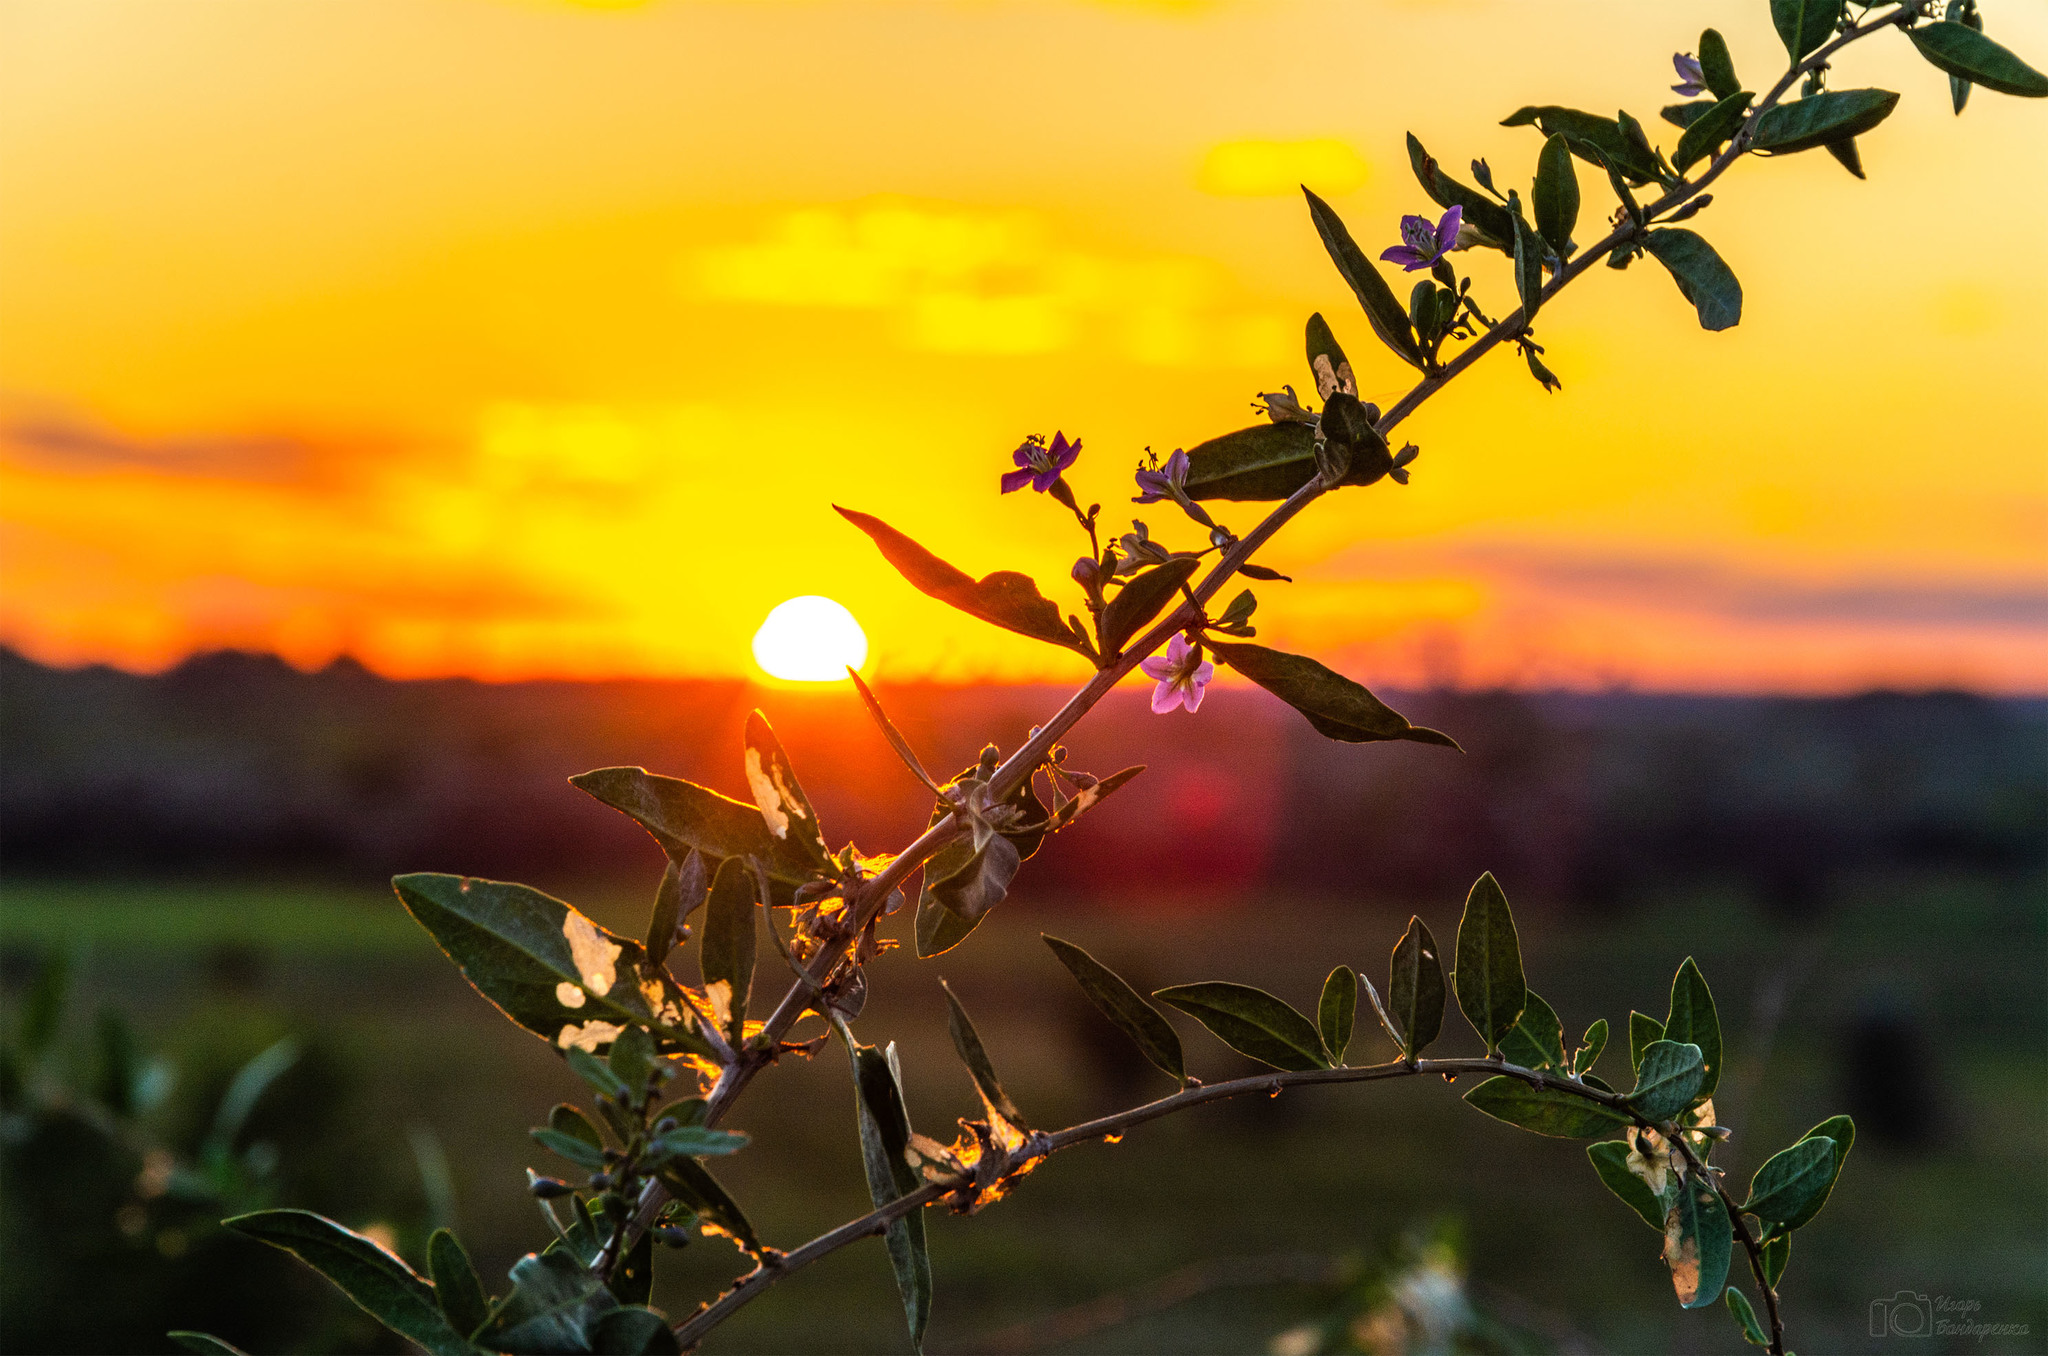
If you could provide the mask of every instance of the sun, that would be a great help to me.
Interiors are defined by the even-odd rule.
[[[823,596],[807,595],[790,599],[772,608],[754,636],[751,649],[758,666],[772,677],[788,681],[807,682],[844,681],[848,667],[858,669],[867,661],[868,640],[853,615],[843,605]]]

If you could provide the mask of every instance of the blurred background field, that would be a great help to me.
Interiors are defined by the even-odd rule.
[[[1468,753],[1327,745],[1256,694],[1218,690],[1198,720],[1166,724],[1120,696],[1073,751],[1094,772],[1146,761],[1146,776],[1026,867],[1019,893],[959,951],[929,963],[895,951],[878,961],[862,1035],[900,1041],[913,1120],[942,1139],[973,1093],[946,1043],[941,974],[971,1008],[1011,1089],[1036,1124],[1061,1125],[1169,1090],[1084,1003],[1035,934],[1070,937],[1143,984],[1236,978],[1306,1005],[1339,960],[1376,976],[1411,909],[1447,937],[1476,870],[1496,869],[1522,919],[1529,974],[1575,1034],[1595,1017],[1662,1011],[1671,970],[1693,953],[1714,986],[1734,1053],[1716,1105],[1739,1133],[1721,1158],[1739,1179],[1811,1123],[1848,1109],[1862,1131],[1835,1203],[1798,1241],[1786,1299],[1804,1352],[1892,1350],[1867,1332],[1869,1304],[1903,1291],[1977,1301],[1982,1321],[2027,1324],[2035,1336],[1915,1348],[2031,1352],[2048,1328],[2048,1192],[2037,1149],[2048,1129],[2048,703],[1942,694],[1824,700],[1406,693],[1403,709],[1462,738]],[[275,1146],[269,1199],[384,1228],[415,1258],[433,1219],[452,1210],[487,1274],[547,1239],[520,1170],[548,1165],[523,1132],[578,1089],[554,1056],[478,1000],[381,883],[393,869],[447,869],[525,879],[636,935],[659,871],[659,852],[634,828],[560,780],[591,765],[636,761],[737,791],[737,721],[764,705],[833,830],[879,850],[923,817],[913,783],[860,770],[879,746],[847,697],[719,684],[389,683],[344,666],[308,675],[256,656],[211,655],[152,679],[4,661],[0,934],[13,1040],[38,969],[58,952],[76,956],[76,993],[50,1063],[93,1078],[98,1011],[117,1008],[179,1073],[149,1133],[189,1156],[236,1067],[282,1037],[299,1050],[235,1140]],[[1470,1299],[1529,1350],[1653,1352],[1739,1350],[1728,1316],[1677,1312],[1650,1233],[1596,1183],[1577,1144],[1519,1135],[1456,1104],[1458,1089],[1418,1082],[1300,1092],[1197,1111],[1050,1161],[1005,1201],[970,1220],[931,1216],[938,1299],[928,1350],[1236,1351],[1338,1311],[1334,1274],[1399,1254],[1404,1236],[1443,1229],[1461,1241]],[[140,1156],[67,1157],[9,1088],[0,1333],[9,1350],[160,1350],[165,1328],[208,1327],[254,1350],[371,1350],[384,1338],[319,1280],[151,1195]],[[834,1051],[771,1071],[733,1122],[757,1137],[724,1174],[768,1241],[789,1247],[864,1208],[844,1059]],[[902,1350],[901,1322],[882,1250],[848,1248],[742,1313],[709,1351]],[[984,731],[1010,743],[1050,704],[1045,690],[905,688],[882,694],[920,745],[963,763]],[[737,1253],[708,1239],[667,1257],[655,1301],[679,1314],[737,1270]],[[1244,1064],[1190,1028],[1196,1071],[1226,1077]],[[1384,1058],[1384,1041],[1362,1023],[1351,1059]]]

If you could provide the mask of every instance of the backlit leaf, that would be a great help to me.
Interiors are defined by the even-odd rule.
[[[1026,1125],[1023,1115],[1003,1088],[974,1025],[950,987],[942,978],[940,982],[949,1006],[949,1032],[956,1052],[966,1066],[979,1092],[989,1108],[1020,1129]]]
[[[1019,869],[1022,859],[1016,846],[1002,834],[993,834],[978,852],[967,837],[955,840],[926,862],[921,905],[926,898],[966,922],[975,922],[1002,901]]]
[[[1315,380],[1318,398],[1323,400],[1337,391],[1357,395],[1356,377],[1345,354],[1323,316],[1318,312],[1312,314],[1306,325],[1305,334],[1306,357]]]
[[[1811,149],[1836,140],[1857,136],[1876,127],[1892,112],[1898,101],[1898,94],[1881,89],[1828,90],[1769,110],[1758,119],[1752,149],[1788,154]]]
[[[1950,75],[2004,94],[2033,98],[2048,97],[2048,77],[1967,23],[1946,21],[1916,26],[1905,31],[1924,59]]]
[[[243,1350],[212,1334],[188,1330],[171,1330],[165,1336],[181,1350],[205,1356],[249,1356]]]
[[[1551,106],[1526,106],[1502,121],[1504,127],[1536,125],[1545,136],[1562,135],[1575,155],[1604,169],[1611,165],[1635,183],[1650,183],[1660,179],[1660,169],[1653,155],[1645,155],[1618,120],[1567,107]]]
[[[1354,1029],[1358,990],[1358,977],[1348,966],[1338,965],[1328,976],[1318,1004],[1318,1029],[1331,1064],[1341,1063]]]
[[[1179,1037],[1169,1022],[1124,980],[1077,945],[1042,933],[1042,938],[1075,979],[1092,1004],[1135,1043],[1147,1059],[1179,1083],[1186,1082],[1183,1051]]]
[[[1732,1254],[1732,1224],[1716,1193],[1690,1177],[1682,1185],[1666,1218],[1665,1260],[1671,1271],[1675,1291],[1683,1308],[1698,1309],[1717,1301],[1725,1283]]]
[[[1435,158],[1429,155],[1412,132],[1407,138],[1407,148],[1412,170],[1426,193],[1442,208],[1456,206],[1461,209],[1461,221],[1485,237],[1485,243],[1509,253],[1512,247],[1512,228],[1507,211],[1496,200],[1467,186],[1445,173]]]
[[[1726,330],[1740,322],[1743,294],[1738,280],[1722,259],[1702,237],[1684,228],[1659,228],[1647,232],[1642,238],[1643,246],[1667,268],[1685,299],[1695,306],[1700,325],[1710,331]]]
[[[1532,207],[1536,228],[1562,260],[1570,257],[1572,235],[1580,209],[1581,193],[1568,144],[1562,136],[1550,136],[1539,155],[1532,195]]]
[[[1533,1088],[1518,1079],[1502,1075],[1489,1078],[1468,1092],[1464,1099],[1475,1108],[1503,1122],[1545,1136],[1563,1138],[1590,1138],[1611,1134],[1629,1122],[1626,1116],[1598,1103],[1554,1088]]]
[[[1702,33],[1697,54],[1708,89],[1716,101],[1724,100],[1736,94],[1741,87],[1726,40],[1716,29],[1708,28]]]
[[[640,1305],[625,1305],[600,1316],[592,1328],[592,1349],[607,1356],[672,1356],[682,1350],[666,1318],[657,1311]]]
[[[831,859],[816,815],[795,774],[788,757],[765,717],[757,710],[749,714],[744,731],[744,766],[749,787],[772,838],[797,850],[815,866],[825,867]]]
[[[429,1239],[428,1250],[429,1269],[438,1303],[450,1325],[456,1332],[466,1336],[477,1331],[489,1317],[490,1300],[467,1254],[452,1232],[444,1228],[435,1230]]]
[[[1730,1312],[1742,1327],[1745,1339],[1750,1345],[1767,1346],[1769,1341],[1748,1300],[1741,1291],[1731,1286],[1726,1290],[1725,1301]]]
[[[1222,1041],[1240,1053],[1283,1070],[1299,1071],[1327,1067],[1319,1031],[1306,1017],[1278,998],[1255,987],[1225,982],[1206,982],[1159,989],[1152,996],[1193,1016]]]
[[[530,1136],[542,1146],[591,1172],[601,1171],[605,1164],[603,1152],[575,1136],[548,1128],[537,1128],[529,1131]]]
[[[1354,291],[1374,331],[1395,354],[1419,369],[1424,363],[1416,345],[1408,317],[1382,275],[1358,246],[1337,214],[1318,196],[1304,188],[1313,222],[1337,270]]]
[[[1636,1086],[1630,1094],[1631,1105],[1646,1119],[1657,1122],[1667,1121],[1691,1104],[1698,1096],[1704,1074],[1700,1049],[1696,1045],[1668,1040],[1653,1042],[1643,1053]]]
[[[1663,1025],[1655,1019],[1639,1012],[1631,1011],[1629,1025],[1630,1058],[1632,1070],[1639,1070],[1643,1053],[1651,1043],[1664,1038]]]
[[[1101,642],[1105,658],[1119,657],[1125,644],[1179,596],[1181,588],[1199,567],[1200,561],[1193,557],[1182,557],[1148,568],[1131,577],[1108,603],[1101,617]]]
[[[1605,1018],[1599,1018],[1589,1025],[1572,1059],[1572,1066],[1575,1071],[1582,1074],[1594,1067],[1609,1040],[1609,1026]]]
[[[985,913],[968,920],[944,906],[928,890],[921,892],[915,918],[915,954],[921,959],[929,959],[941,955],[959,945],[980,923]]]
[[[1825,143],[1822,148],[1855,177],[1861,180],[1866,178],[1858,145],[1853,136]]]
[[[1775,1155],[1756,1171],[1743,1210],[1773,1227],[1795,1218],[1807,1217],[1829,1191],[1835,1178],[1835,1141],[1821,1135],[1804,1139]]]
[[[886,1054],[869,1046],[856,1045],[851,1048],[860,1142],[871,1199],[878,1209],[918,1189],[923,1184],[904,1156],[912,1130],[904,1104],[892,1046]],[[885,1237],[914,1348],[921,1350],[932,1299],[932,1278],[922,1212],[911,1212],[888,1225]]]
[[[1398,739],[1458,748],[1454,740],[1436,731],[1412,725],[1360,685],[1312,659],[1248,643],[1210,642],[1208,646],[1218,659],[1299,711],[1319,733],[1336,740],[1355,743]]]
[[[1843,8],[1843,0],[1771,0],[1771,13],[1775,27],[1792,61],[1798,62],[1817,49],[1833,36]]]
[[[789,904],[788,890],[810,878],[810,865],[793,845],[771,839],[758,808],[685,780],[651,773],[640,767],[613,767],[594,770],[570,778],[571,784],[640,823],[674,860],[683,861],[693,849],[704,854],[707,873],[715,873],[716,865],[726,859],[753,857],[760,860],[779,889],[777,905]]]
[[[759,1256],[763,1246],[744,1212],[704,1166],[693,1157],[684,1156],[670,1160],[659,1167],[657,1175],[671,1195],[699,1217],[699,1223],[725,1235],[750,1254]]]
[[[661,965],[679,939],[683,923],[705,900],[711,880],[702,852],[691,849],[680,863],[674,857],[667,860],[650,921],[645,945],[650,964]]]
[[[1629,1169],[1627,1162],[1630,1145],[1623,1140],[1606,1140],[1588,1147],[1588,1156],[1602,1183],[1641,1217],[1648,1227],[1660,1234],[1664,1232],[1666,1212],[1664,1204],[1644,1180]]]
[[[1668,1015],[1661,1029],[1661,1038],[1669,1041],[1690,1043],[1699,1047],[1705,1066],[1705,1074],[1700,1091],[1700,1096],[1711,1096],[1717,1088],[1723,1053],[1721,1030],[1713,997],[1695,961],[1689,956],[1674,975]]]
[[[1531,989],[1523,1010],[1514,1027],[1501,1041],[1500,1049],[1503,1057],[1525,1067],[1540,1069],[1563,1069],[1565,1065],[1562,1023],[1550,1005]]]
[[[1712,155],[1732,138],[1746,119],[1753,95],[1746,91],[1739,92],[1721,100],[1686,128],[1673,155],[1673,167],[1683,174],[1693,165]]]
[[[1316,476],[1314,450],[1315,432],[1310,425],[1294,422],[1266,423],[1222,435],[1188,450],[1189,471],[1185,489],[1192,500],[1269,501],[1285,500]]]
[[[479,1343],[493,1350],[519,1352],[577,1352],[591,1350],[593,1330],[602,1317],[619,1306],[599,1275],[568,1250],[552,1248],[541,1254],[528,1253],[509,1269],[514,1289],[478,1335]]]
[[[1446,993],[1444,972],[1433,936],[1420,918],[1412,915],[1406,931],[1394,948],[1391,959],[1389,987],[1390,1015],[1405,1041],[1404,1058],[1418,1058],[1441,1032]]]
[[[1789,1233],[1780,1233],[1766,1240],[1761,1248],[1763,1269],[1766,1282],[1774,1288],[1779,1284],[1789,1260],[1791,1238]]]
[[[1504,893],[1490,872],[1482,874],[1468,894],[1457,936],[1454,986],[1460,1008],[1482,1038],[1489,1052],[1496,1050],[1520,1018],[1528,998],[1515,925]]]
[[[747,862],[729,858],[719,869],[710,891],[699,960],[707,995],[711,996],[714,1009],[724,1006],[727,1040],[736,1042],[742,1033],[755,966],[758,940],[756,882]]]
[[[385,1247],[323,1216],[304,1210],[286,1209],[254,1212],[222,1220],[225,1227],[290,1252],[342,1290],[345,1295],[387,1327],[438,1356],[472,1353],[475,1348],[451,1326],[436,1300],[433,1287]]]
[[[1782,1236],[1808,1223],[1821,1212],[1839,1179],[1855,1139],[1855,1126],[1851,1117],[1838,1115],[1815,1126],[1802,1137],[1801,1143],[1822,1137],[1830,1140],[1834,1147],[1833,1168],[1825,1188],[1801,1209],[1791,1213],[1782,1221],[1773,1226],[1769,1232],[1772,1236]]]

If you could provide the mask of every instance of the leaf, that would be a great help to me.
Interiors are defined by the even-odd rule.
[[[1101,645],[1106,660],[1120,655],[1125,644],[1176,598],[1182,585],[1194,574],[1200,563],[1196,557],[1180,557],[1152,567],[1132,576],[1109,602],[1101,617]]]
[[[1660,116],[1667,122],[1681,129],[1689,129],[1691,125],[1715,107],[1717,100],[1703,99],[1680,104],[1664,106],[1660,111]]]
[[[1802,1136],[1801,1143],[1823,1137],[1834,1144],[1833,1168],[1825,1189],[1809,1202],[1805,1208],[1791,1214],[1769,1231],[1770,1236],[1781,1237],[1808,1223],[1820,1213],[1840,1176],[1855,1139],[1855,1127],[1851,1117],[1837,1115],[1821,1123]]]
[[[466,1336],[480,1329],[489,1317],[490,1300],[466,1252],[450,1230],[444,1228],[435,1230],[428,1240],[428,1260],[436,1298],[444,1316],[455,1331]]]
[[[1267,501],[1285,500],[1315,477],[1314,445],[1316,433],[1311,425],[1296,422],[1266,423],[1239,430],[1205,441],[1188,451],[1189,471],[1185,487],[1191,500]]]
[[[1025,574],[1000,570],[976,580],[876,517],[834,505],[836,511],[873,539],[888,561],[919,591],[990,623],[1094,658],[1061,619],[1058,608],[1040,593],[1037,585]]]
[[[1210,642],[1209,649],[1222,661],[1300,712],[1319,733],[1342,742],[1356,743],[1400,739],[1458,749],[1456,741],[1436,731],[1412,725],[1360,685],[1312,659],[1248,643]]]
[[[1822,92],[1770,109],[1758,119],[1751,149],[1778,154],[1790,154],[1819,147],[1829,142],[1856,136],[1875,128],[1892,112],[1900,96],[1892,91],[1868,88]]]
[[[1397,356],[1421,369],[1423,358],[1416,345],[1407,316],[1382,275],[1356,244],[1337,214],[1314,193],[1304,188],[1313,222],[1340,275],[1351,286],[1376,334]]]
[[[1982,18],[1976,7],[1976,0],[1949,0],[1944,17],[1946,21],[1960,23],[1980,33],[1983,27]],[[1967,104],[1972,82],[1952,74],[1949,79],[1954,113],[1959,116]]]
[[[1775,1289],[1782,1277],[1789,1258],[1792,1238],[1786,1232],[1766,1239],[1762,1247],[1762,1264],[1766,1282]]]
[[[393,885],[406,908],[427,930],[475,988],[516,1023],[561,1048],[593,1049],[611,1041],[627,1024],[650,1024],[665,1046],[699,1054],[709,1053],[679,988],[663,969],[645,975],[641,943],[611,934],[563,902],[525,886],[450,875],[422,873],[397,877]]]
[[[1511,219],[1514,235],[1514,275],[1525,326],[1535,315],[1542,302],[1543,272],[1543,243],[1521,214],[1519,196],[1510,191]]]
[[[1646,1119],[1655,1122],[1667,1121],[1692,1104],[1699,1094],[1704,1074],[1700,1048],[1696,1045],[1666,1040],[1655,1041],[1644,1050],[1635,1089],[1629,1094],[1632,1106]]]
[[[756,882],[746,862],[730,858],[721,865],[710,891],[699,960],[708,996],[716,985],[723,984],[726,1036],[733,1043],[741,1039],[755,965],[758,934],[756,919]],[[721,1005],[717,997],[713,997],[714,1010]]]
[[[1966,23],[1945,21],[1908,28],[1905,32],[1924,59],[1953,77],[2008,95],[2032,98],[2048,97],[2048,76]]]
[[[1553,1068],[1561,1070],[1566,1067],[1561,1021],[1547,1002],[1530,989],[1523,1010],[1514,1027],[1503,1039],[1500,1047],[1503,1058],[1533,1069]]]
[[[1021,864],[1020,852],[1008,837],[995,833],[978,852],[965,837],[952,842],[926,862],[920,908],[927,899],[966,922],[976,922],[1004,899]]]
[[[1742,293],[1739,281],[1713,248],[1698,234],[1682,228],[1661,228],[1647,231],[1642,238],[1643,246],[1667,268],[1685,299],[1695,306],[1701,327],[1710,331],[1726,330],[1740,322]]]
[[[887,1053],[856,1044],[851,1047],[860,1140],[871,1199],[878,1209],[918,1189],[922,1182],[903,1156],[912,1135],[891,1045]],[[914,1348],[921,1350],[932,1299],[932,1278],[922,1212],[913,1212],[888,1224],[885,1237]]]
[[[1665,1207],[1646,1182],[1629,1169],[1626,1162],[1631,1147],[1623,1140],[1608,1140],[1589,1146],[1587,1153],[1596,1173],[1607,1188],[1638,1214],[1651,1229],[1660,1234],[1664,1233]]]
[[[1412,916],[1406,931],[1392,951],[1389,984],[1390,1014],[1403,1035],[1405,1059],[1414,1060],[1441,1032],[1446,993],[1444,974],[1435,940],[1419,916]]]
[[[661,1165],[657,1175],[670,1194],[699,1217],[699,1223],[727,1236],[750,1254],[759,1256],[763,1246],[745,1213],[704,1166],[694,1158],[679,1157]]]
[[[1318,1027],[1329,1062],[1333,1065],[1340,1064],[1353,1034],[1358,996],[1358,977],[1348,966],[1338,965],[1327,977],[1318,1005]]]
[[[651,1297],[654,1242],[653,1233],[645,1231],[617,1263],[606,1281],[606,1287],[621,1306],[645,1306]],[[629,1348],[637,1350],[631,1330],[615,1338],[619,1346],[613,1347],[600,1334],[608,1322],[623,1310],[612,1310],[599,1319],[592,1329],[593,1350],[600,1352]],[[667,1324],[656,1316],[664,1329]]]
[[[1345,392],[1355,395],[1357,391],[1356,379],[1347,358],[1320,311],[1312,314],[1305,327],[1305,342],[1306,356],[1317,386],[1318,398],[1325,399],[1335,392]]]
[[[1855,177],[1860,180],[1866,178],[1861,159],[1860,150],[1854,137],[1824,143],[1823,149]]]
[[[1581,194],[1568,143],[1560,134],[1548,137],[1539,155],[1532,193],[1532,206],[1536,228],[1562,261],[1570,257],[1572,240],[1581,202]]]
[[[1466,1094],[1464,1100],[1483,1113],[1509,1124],[1541,1135],[1562,1138],[1590,1138],[1608,1134],[1629,1123],[1627,1116],[1598,1103],[1554,1088],[1533,1088],[1518,1079],[1499,1074],[1486,1080]]]
[[[761,861],[772,879],[792,888],[810,878],[810,865],[792,845],[775,841],[769,834],[758,807],[684,780],[651,773],[640,767],[613,767],[594,770],[569,778],[572,785],[635,820],[654,837],[672,859],[684,859],[693,850],[702,852],[709,873],[725,859],[753,857]],[[777,904],[788,904],[786,894]]]
[[[1461,207],[1461,221],[1472,226],[1493,247],[1511,253],[1512,228],[1507,211],[1498,202],[1443,173],[1438,162],[1426,152],[1419,140],[1411,133],[1407,138],[1407,147],[1412,169],[1425,192],[1441,207]]]
[[[1377,413],[1348,393],[1338,392],[1328,398],[1318,425],[1328,453],[1340,450],[1349,463],[1336,483],[1344,485],[1368,485],[1376,482],[1393,468],[1392,452],[1375,425]]]
[[[1702,32],[1697,53],[1706,85],[1716,101],[1724,100],[1738,92],[1741,86],[1725,39],[1716,29],[1708,28]]]
[[[1319,1031],[1307,1018],[1277,997],[1251,986],[1215,981],[1168,987],[1154,992],[1153,996],[1193,1016],[1222,1041],[1240,1053],[1283,1070],[1302,1071],[1327,1067]]]
[[[1662,1028],[1662,1039],[1693,1044],[1699,1047],[1705,1064],[1705,1076],[1700,1089],[1700,1096],[1711,1096],[1717,1088],[1723,1053],[1721,1030],[1713,997],[1696,963],[1689,956],[1674,975],[1669,1011]]]
[[[1572,1060],[1572,1066],[1576,1073],[1582,1074],[1593,1068],[1609,1039],[1609,1027],[1605,1018],[1599,1018],[1589,1025]]]
[[[750,1142],[746,1134],[715,1129],[699,1125],[683,1125],[649,1139],[645,1153],[647,1162],[657,1167],[676,1157],[730,1156]]]
[[[1803,1139],[1772,1157],[1753,1176],[1748,1198],[1741,1209],[1773,1227],[1803,1216],[1808,1218],[1832,1186],[1835,1176],[1836,1145],[1831,1138],[1816,1136]]]
[[[605,1164],[603,1152],[591,1146],[579,1137],[548,1128],[534,1128],[528,1134],[539,1144],[562,1157],[592,1172],[601,1171]]]
[[[1631,1011],[1629,1025],[1630,1057],[1632,1070],[1639,1070],[1643,1052],[1652,1043],[1663,1038],[1664,1032],[1663,1025],[1653,1018],[1639,1012]]]
[[[247,1213],[221,1221],[225,1227],[289,1252],[330,1281],[360,1307],[391,1329],[437,1356],[475,1351],[468,1341],[450,1325],[436,1301],[433,1287],[391,1252],[370,1239],[318,1214],[294,1208]]]
[[[1749,1302],[1740,1290],[1730,1286],[1725,1293],[1726,1306],[1742,1327],[1745,1339],[1750,1345],[1767,1346],[1769,1341],[1760,1324]]]
[[[1716,1193],[1690,1177],[1682,1185],[1666,1218],[1665,1260],[1671,1270],[1674,1288],[1683,1308],[1696,1309],[1712,1304],[1723,1290],[1732,1254],[1732,1224]]]
[[[188,1330],[173,1330],[166,1333],[167,1338],[184,1351],[198,1353],[202,1356],[248,1356],[241,1349],[212,1334]]]
[[[619,1306],[599,1276],[567,1250],[551,1249],[538,1255],[528,1252],[509,1269],[514,1289],[477,1336],[479,1343],[499,1352],[576,1352],[592,1350],[592,1330],[603,1315]]]
[[[1824,44],[1834,33],[1843,9],[1843,0],[1771,0],[1771,12],[1774,24],[1791,60],[1797,63]]]
[[[565,1060],[573,1071],[602,1096],[623,1104],[628,1099],[630,1090],[606,1062],[580,1047],[570,1047],[565,1052]],[[621,1140],[629,1137],[621,1130]],[[618,1129],[618,1122],[613,1120],[614,1129]]]
[[[635,1108],[644,1105],[650,1077],[657,1066],[656,1052],[651,1038],[642,1027],[630,1027],[613,1042],[607,1063],[627,1089],[627,1099]]]
[[[1706,113],[1690,123],[1681,137],[1673,156],[1673,165],[1682,175],[1694,164],[1712,155],[1735,135],[1747,117],[1754,96],[1746,91],[1739,91],[1713,105]]]
[[[1079,946],[1046,934],[1040,936],[1077,982],[1091,1003],[1138,1046],[1140,1053],[1178,1083],[1187,1082],[1181,1041],[1171,1024],[1127,982]]]
[[[942,978],[940,982],[949,1006],[949,1032],[956,1052],[966,1066],[982,1098],[989,1109],[1020,1129],[1026,1126],[1025,1118],[1003,1088],[976,1030],[960,1002]]]
[[[1636,183],[1650,183],[1660,179],[1660,169],[1653,155],[1646,156],[1617,120],[1576,109],[1554,106],[1526,106],[1502,121],[1504,127],[1535,125],[1547,136],[1563,135],[1574,155],[1606,170],[1610,165]]]
[[[928,890],[921,893],[915,920],[915,954],[921,959],[929,959],[945,953],[957,946],[979,925],[985,913],[968,920],[943,905]]]
[[[661,965],[677,942],[685,919],[704,903],[709,885],[709,876],[702,853],[692,848],[679,866],[674,858],[667,859],[650,920],[645,946],[650,965]]]
[[[1505,895],[1490,872],[1482,874],[1468,893],[1456,940],[1454,987],[1461,1010],[1482,1038],[1489,1053],[1497,1049],[1516,1024],[1526,1004],[1528,993],[1524,978],[1515,926]]]
[[[629,1305],[604,1313],[591,1330],[592,1351],[610,1356],[674,1356],[682,1350],[664,1315],[642,1305]]]
[[[761,711],[751,711],[744,729],[745,771],[749,787],[772,839],[792,846],[814,866],[829,867],[831,859],[815,812],[796,777],[786,753]]]

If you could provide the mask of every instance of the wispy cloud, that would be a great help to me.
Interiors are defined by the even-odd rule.
[[[32,461],[69,471],[138,469],[176,475],[271,481],[302,480],[314,459],[312,446],[296,439],[271,436],[203,436],[151,440],[132,438],[79,422],[47,417],[20,420],[0,428],[0,440]]]

